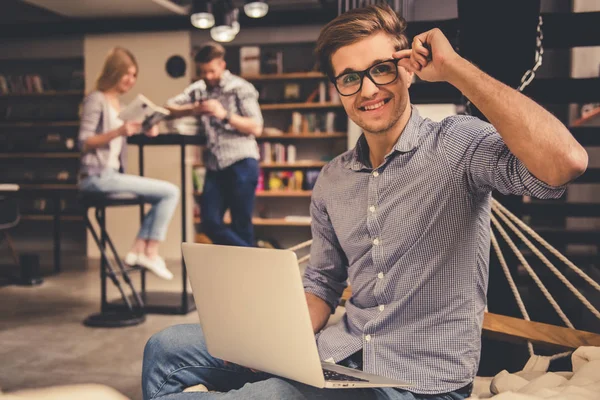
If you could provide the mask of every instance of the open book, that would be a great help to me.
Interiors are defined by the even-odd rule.
[[[143,95],[139,93],[136,98],[125,107],[119,114],[119,118],[124,121],[128,121],[141,122],[143,131],[150,129],[153,125],[159,122],[165,118],[170,114],[169,110],[156,105]]]

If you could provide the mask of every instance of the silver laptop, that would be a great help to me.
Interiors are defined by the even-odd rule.
[[[292,251],[202,244],[182,243],[182,250],[208,351],[214,357],[320,388],[399,387],[409,387],[410,383],[393,380],[325,362],[320,361],[305,296],[296,254]]]

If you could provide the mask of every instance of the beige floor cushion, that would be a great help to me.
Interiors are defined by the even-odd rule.
[[[45,388],[33,389],[29,389],[8,393],[0,393],[0,400],[91,400],[130,400],[114,389],[104,385],[94,384],[81,384],[79,385],[74,385],[54,386]]]

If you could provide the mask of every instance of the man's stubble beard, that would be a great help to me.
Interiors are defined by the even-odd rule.
[[[360,124],[354,121],[364,132],[375,135],[383,135],[385,134],[396,125],[401,118],[407,102],[405,98],[394,112],[389,122],[385,127],[375,130],[369,128],[368,123],[361,122]]]

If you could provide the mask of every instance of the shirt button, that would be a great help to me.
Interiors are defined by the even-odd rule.
[[[384,311],[385,307],[384,305],[380,305],[379,307],[379,311]]]
[[[372,175],[374,176],[372,177],[378,177],[379,176],[379,172],[378,171],[374,171]]]
[[[380,242],[378,238],[376,238],[373,240],[373,244],[376,246],[380,244]]]
[[[375,212],[375,208],[376,210],[375,206],[370,206],[369,209],[369,211],[374,212]]]
[[[384,276],[383,272],[379,272],[377,276],[379,279],[383,279],[384,277]]]
[[[368,343],[371,339],[371,335],[366,335],[365,338],[365,339]]]

